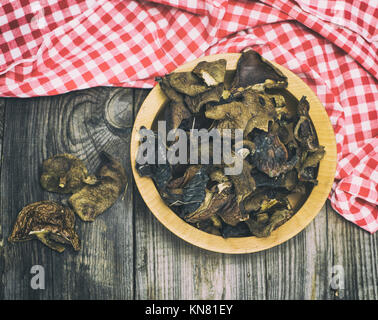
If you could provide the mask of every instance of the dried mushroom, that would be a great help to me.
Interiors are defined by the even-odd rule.
[[[255,191],[256,186],[255,181],[251,174],[251,172],[252,166],[245,160],[243,160],[243,166],[241,174],[237,175],[230,175],[230,178],[233,183],[235,192],[236,200],[237,203],[241,210],[244,210],[241,206],[245,198],[246,198]]]
[[[272,231],[281,225],[285,222],[292,216],[293,212],[287,209],[284,209],[275,211],[270,215],[267,213],[260,213],[256,214],[253,218],[249,219],[246,223],[250,230],[252,235],[259,237],[268,237]]]
[[[48,159],[43,162],[43,172],[40,178],[40,182],[43,188],[50,192],[67,193],[73,193],[79,190],[87,183],[92,183],[96,180],[93,176],[89,176],[87,169],[83,162],[81,160],[70,154],[60,154]]]
[[[204,83],[209,86],[215,86],[219,84],[224,82],[225,75],[226,71],[226,65],[227,63],[225,59],[221,59],[211,62],[203,61],[197,64],[197,65],[192,72],[202,79]]]
[[[199,165],[190,165],[185,171],[183,175],[175,179],[169,181],[167,185],[167,187],[172,189],[177,188],[181,188],[185,186],[194,176],[199,170],[202,167]]]
[[[194,130],[207,130],[218,129],[219,139],[230,139],[218,149],[213,145],[216,137],[201,142],[196,151],[200,158],[210,152],[207,163],[190,162],[189,146],[186,164],[141,164],[137,161],[136,168],[140,175],[152,178],[163,200],[182,219],[200,230],[227,238],[252,236],[261,237],[268,237],[273,231],[292,217],[298,209],[292,207],[289,201],[292,195],[303,197],[308,194],[316,183],[318,165],[325,153],[324,149],[318,142],[315,129],[309,115],[309,103],[304,96],[295,105],[285,89],[288,84],[287,79],[280,70],[253,51],[244,51],[239,59],[233,81],[226,80],[226,60],[220,59],[215,61],[198,63],[191,72],[173,73],[159,79],[160,85],[168,99],[165,116],[168,123],[168,129],[181,129],[190,146],[198,138],[192,134]],[[222,160],[217,162],[214,151],[232,145],[230,152],[222,155]],[[156,148],[156,153],[161,154],[172,149],[172,144],[168,142]],[[226,175],[226,170],[236,166],[236,163],[242,164],[241,170]],[[237,140],[236,129],[241,129],[243,133]],[[157,138],[158,134],[150,131],[150,138]]]
[[[80,243],[79,238],[75,231],[75,216],[73,211],[68,207],[63,206],[53,201],[41,201],[30,204],[23,208],[18,215],[13,231],[9,239],[10,242],[28,241],[34,239],[38,239],[47,246],[59,252],[63,252],[65,249],[65,245],[71,245],[75,251],[80,250]]]
[[[69,198],[69,202],[81,219],[85,221],[94,221],[95,218],[113,205],[117,199],[123,192],[126,186],[126,174],[125,170],[120,163],[111,156],[105,152],[101,152],[102,164],[97,176],[97,182],[92,185],[86,185],[79,191],[75,193]]]
[[[186,215],[193,212],[199,208],[205,199],[206,193],[206,188],[209,178],[206,171],[207,168],[205,166],[201,166],[194,175],[183,188],[183,193],[181,211],[181,215]]]
[[[59,154],[43,162],[43,171],[40,178],[41,186],[50,192],[73,193],[68,201],[71,207],[65,206],[54,201],[41,201],[30,204],[23,208],[19,214],[12,233],[9,238],[9,242],[16,242],[37,239],[49,247],[59,252],[63,252],[66,245],[70,245],[76,250],[80,250],[80,240],[75,231],[75,211],[83,221],[92,221],[112,205],[125,188],[126,182],[126,173],[121,164],[104,151],[100,155],[102,159],[102,164],[97,177],[89,174],[83,162],[70,154]]]
[[[165,110],[165,118],[167,121],[167,126],[168,130],[175,129],[179,127],[182,121],[191,117],[191,113],[186,106],[183,94],[178,92],[170,86],[168,79],[166,77],[158,79],[159,83],[162,90],[169,99],[168,106]]]
[[[179,127],[183,120],[188,119],[192,116],[192,114],[187,108],[184,103],[179,102],[171,101],[168,106],[165,110],[165,117],[167,121],[167,130],[169,131],[173,129],[177,129]]]
[[[247,212],[252,212],[260,210],[264,202],[269,200],[269,197],[265,194],[267,193],[263,192],[259,191],[259,192],[254,193],[248,197],[243,201],[244,210]]]
[[[233,226],[235,226],[239,223],[245,221],[249,219],[249,215],[246,213],[242,212],[238,203],[235,198],[232,198],[218,213],[218,214],[226,224]]]
[[[300,99],[297,108],[299,119],[294,129],[294,135],[296,139],[302,147],[306,150],[315,151],[319,146],[316,134],[316,132],[309,115],[309,104],[305,96]]]
[[[222,237],[226,238],[230,238],[245,237],[251,236],[251,233],[246,223],[242,222],[241,222],[234,226],[233,226],[226,224],[222,227],[221,232]]]
[[[277,128],[276,132],[281,142],[290,148],[291,147],[297,148],[297,144],[294,135],[293,123],[279,122],[281,123],[277,123]]]
[[[164,93],[168,98],[171,101],[173,101],[177,103],[183,103],[184,101],[184,95],[177,91],[171,86],[169,81],[167,77],[157,79],[158,83],[159,82],[161,88]]]
[[[268,131],[269,123],[272,122],[276,114],[273,104],[270,99],[266,98],[263,94],[257,92],[251,89],[246,89],[239,95],[239,99],[228,103],[216,105],[208,105],[205,112],[205,117],[219,121],[216,127],[219,129],[242,129],[244,132],[244,136],[246,136],[255,128],[260,129],[264,131]]]
[[[194,113],[198,113],[201,109],[202,106],[208,103],[213,102],[219,102],[222,96],[223,90],[223,84],[218,84],[218,85],[202,93],[201,93],[194,97],[188,96],[185,97],[185,100],[186,104],[190,110]]]
[[[183,218],[188,222],[193,223],[198,222],[202,220],[206,220],[212,217],[228,203],[232,197],[230,192],[231,188],[231,183],[226,183],[221,186],[217,186],[213,192],[206,190],[206,194],[204,200],[198,209],[192,213],[191,213]]]
[[[287,77],[279,70],[253,50],[247,50],[249,51],[244,51],[238,61],[235,77],[232,86],[234,88],[245,88],[251,86],[256,90],[260,91],[264,91],[265,88],[269,89],[276,88],[287,88]]]
[[[143,162],[144,150],[138,149],[138,152],[136,162],[136,169],[141,177],[142,176],[151,177],[157,185],[159,189],[163,189],[172,177],[172,169],[169,163],[158,164],[152,164],[147,161]],[[157,147],[155,144],[155,160],[159,159],[159,157],[164,158],[166,155],[166,147],[159,139],[159,143],[157,143]],[[145,130],[146,136],[141,142],[145,142],[151,140],[155,142],[155,137],[158,141],[158,135],[147,130]],[[145,129],[144,127],[140,130]]]
[[[269,188],[271,189],[282,188],[288,191],[290,191],[294,189],[298,182],[298,177],[296,170],[291,170],[287,172],[275,177],[270,177],[262,172],[257,171],[252,174],[256,184],[256,188]]]
[[[253,140],[254,144],[256,145],[256,149],[253,158],[253,162],[258,169],[262,172],[266,173],[270,177],[276,177],[290,170],[295,166],[297,159],[298,158],[294,157],[288,162],[288,152],[284,144],[282,143],[277,135],[270,133],[260,132]]]
[[[317,184],[316,175],[316,169],[320,161],[324,156],[325,155],[325,151],[323,146],[322,146],[317,149],[313,151],[307,151],[306,156],[301,164],[299,169],[298,176],[299,180],[303,181],[307,181],[312,183]]]
[[[168,77],[167,75],[170,86],[178,92],[185,94],[189,96],[195,96],[204,92],[209,89],[207,85],[201,83],[199,78],[191,72],[179,72],[175,73],[171,73]]]

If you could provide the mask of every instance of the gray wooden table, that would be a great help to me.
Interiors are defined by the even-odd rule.
[[[371,235],[340,217],[329,205],[325,205],[314,221],[303,231],[295,237],[281,245],[263,252],[243,255],[228,255],[209,252],[193,246],[176,237],[158,222],[144,204],[135,186],[131,172],[129,155],[130,129],[139,107],[149,90],[112,88],[103,87],[73,92],[58,96],[21,99],[0,98],[0,151],[1,155],[0,244],[0,299],[378,299],[378,234]],[[71,153],[84,160],[90,170],[95,170],[99,164],[99,153],[103,149],[121,160],[129,173],[127,193],[112,208],[91,223],[85,223],[77,219],[77,229],[82,241],[82,249],[77,253],[69,249],[60,254],[51,250],[38,241],[12,244],[7,241],[18,213],[27,203],[48,199],[62,200],[66,197],[42,191],[38,181],[43,160],[58,153]],[[35,265],[41,265],[45,271],[45,289],[32,289],[31,284],[32,275],[31,268]]]

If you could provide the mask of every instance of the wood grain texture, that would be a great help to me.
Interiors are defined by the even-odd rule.
[[[367,299],[378,300],[378,233],[373,235],[357,227],[344,219],[339,215],[328,205],[327,210],[329,212],[328,219],[328,237],[330,254],[329,257],[333,266],[341,266],[344,276],[344,288],[334,291],[334,298],[339,299],[353,299],[351,300]]]
[[[60,199],[64,197],[42,191],[37,182],[41,161],[48,156],[61,152],[70,152],[84,159],[91,171],[98,165],[98,152],[103,148],[121,159],[126,168],[130,170],[127,151],[129,143],[128,125],[149,91],[128,89],[96,88],[59,96],[28,99],[3,99],[5,114],[0,193],[0,299],[245,299],[378,299],[378,234],[371,235],[347,221],[326,205],[309,225],[298,235],[275,248],[251,254],[231,255],[210,252],[193,246],[178,238],[160,224],[145,205],[129,174],[129,187],[123,200],[119,200],[115,206],[92,224],[77,220],[77,228],[82,239],[83,249],[78,253],[68,250],[61,255],[52,251],[37,241],[17,244],[8,244],[7,239],[19,210],[27,203],[44,199]],[[46,290],[32,290],[30,286],[30,267],[35,264],[45,265],[46,274]],[[334,265],[342,266],[344,273],[344,289],[334,290],[330,285]],[[111,99],[107,96],[113,97],[115,104],[109,111],[108,116],[104,115],[104,107]],[[134,106],[133,111],[129,110],[130,102]],[[0,122],[2,112],[0,98]]]
[[[68,197],[46,192],[39,186],[39,178],[42,160],[62,152],[71,153],[84,161],[90,171],[94,172],[100,163],[98,153],[103,149],[120,160],[129,172],[130,164],[128,151],[129,135],[126,131],[123,135],[113,133],[104,119],[105,107],[109,98],[119,90],[108,88],[96,88],[59,96],[28,99],[8,99],[6,103],[3,152],[3,162],[1,174],[1,207],[0,223],[2,227],[1,240],[4,245],[3,252],[4,257],[1,294],[7,299],[129,299],[133,297],[133,261],[132,188],[109,210],[91,223],[86,223],[77,218],[76,227],[82,241],[82,249],[77,253],[68,249],[62,254],[54,252],[36,240],[24,243],[10,244],[7,240],[19,211],[28,203],[48,199],[64,201]],[[46,278],[46,290],[33,290],[30,286],[30,268],[34,265],[41,265],[45,268]],[[129,109],[132,110],[132,89],[123,89],[124,96],[129,99]],[[128,176],[128,183],[132,186],[132,177]]]
[[[1,289],[4,285],[4,276],[3,278],[5,261],[4,254],[4,243],[1,236],[3,232],[3,230],[2,232],[3,226],[0,222],[0,300],[4,299],[4,295],[2,290]],[[5,100],[4,98],[0,98],[0,175],[1,177],[1,172],[3,155],[2,151],[3,135],[4,126],[5,104]],[[0,188],[0,199],[1,197],[2,191]]]

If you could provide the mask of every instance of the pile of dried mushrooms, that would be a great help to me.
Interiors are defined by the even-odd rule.
[[[49,247],[59,252],[63,252],[66,245],[70,245],[76,251],[80,250],[80,242],[79,237],[75,231],[75,213],[84,221],[94,221],[96,217],[112,206],[125,189],[126,183],[126,173],[121,164],[106,152],[100,152],[101,164],[97,175],[90,175],[83,161],[70,154],[60,154],[44,161],[40,181],[41,186],[47,191],[64,194],[72,194],[68,200],[70,206],[66,206],[55,201],[47,200],[36,202],[25,206],[18,215],[13,231],[9,238],[10,243],[37,239]]]
[[[190,135],[191,129],[243,129],[243,144],[235,148],[235,153],[242,157],[243,169],[240,175],[225,175],[223,170],[226,164],[151,164],[135,165],[140,176],[147,176],[153,179],[161,196],[168,206],[185,221],[206,232],[225,237],[241,237],[246,236],[267,237],[275,229],[291,218],[297,209],[292,206],[288,197],[295,193],[308,194],[316,183],[318,164],[325,154],[324,147],[319,145],[315,129],[309,115],[309,104],[304,95],[294,108],[290,108],[285,94],[288,83],[287,77],[253,50],[242,52],[233,79],[226,81],[226,60],[222,59],[211,62],[201,62],[190,72],[176,72],[157,79],[168,100],[165,110],[165,118],[168,130],[180,128]],[[157,147],[156,153],[167,151]],[[169,149],[171,144],[167,143],[164,148]]]

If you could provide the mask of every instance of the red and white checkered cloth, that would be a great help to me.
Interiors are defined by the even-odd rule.
[[[259,2],[227,0],[206,1],[202,0],[185,1],[177,0],[132,1],[120,0],[1,0],[0,9],[0,96],[13,96],[24,97],[58,94],[73,90],[97,86],[121,86],[151,88],[154,84],[154,78],[170,72],[182,63],[201,56],[223,52],[238,52],[247,47],[252,47],[269,60],[273,60],[294,72],[314,90],[325,106],[335,130],[338,155],[337,174],[330,197],[333,208],[346,218],[372,233],[378,229],[378,82],[378,8],[377,1],[355,0],[342,1],[338,0],[263,0]]]

